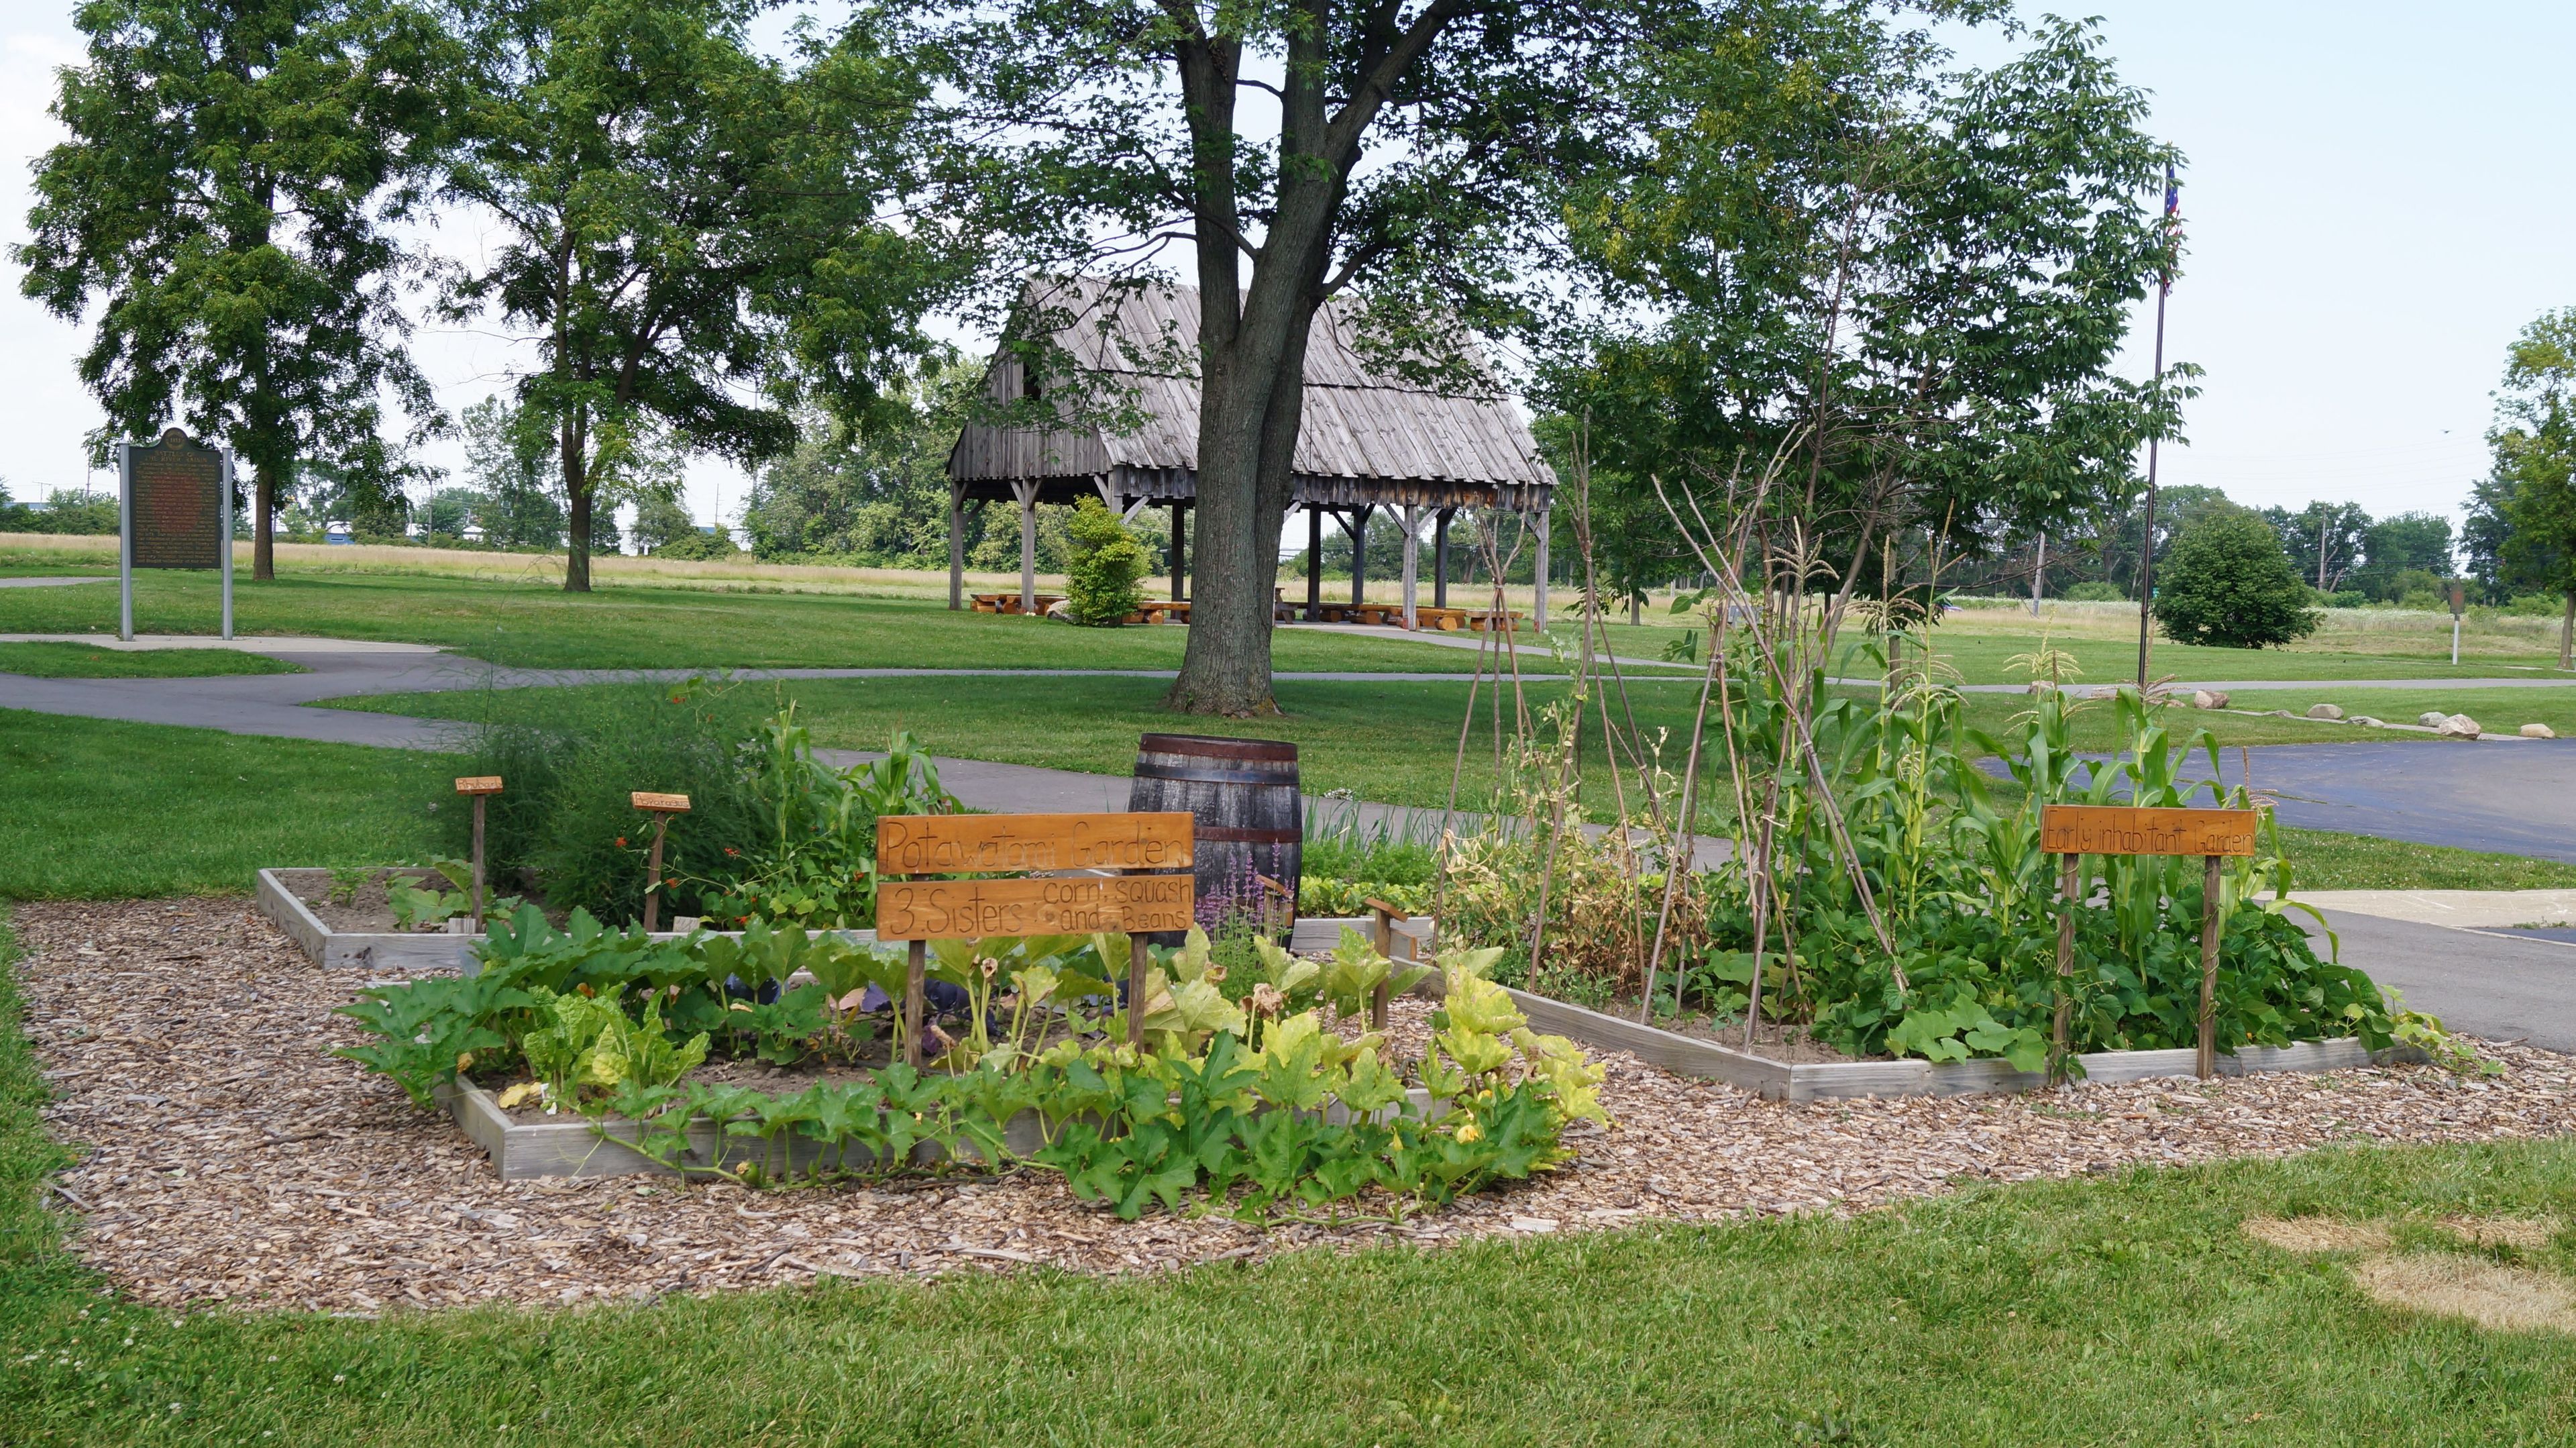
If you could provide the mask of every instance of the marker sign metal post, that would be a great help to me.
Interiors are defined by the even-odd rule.
[[[922,1064],[927,941],[933,939],[1096,933],[1129,933],[1128,1039],[1141,1044],[1146,964],[1145,932],[1188,929],[1194,922],[1194,818],[1187,812],[1096,814],[888,816],[879,819],[876,934],[880,941],[907,940],[909,955],[903,1021],[908,1062]],[[1127,873],[1010,879],[914,879],[907,876],[1107,869]]]
[[[489,796],[503,791],[503,781],[501,776],[456,777],[454,784],[456,792],[472,799],[471,870],[471,929],[478,935],[483,932],[486,883],[486,801]]]
[[[2072,806],[2048,805],[2043,808],[2042,849],[2061,856],[2060,891],[2062,906],[2057,962],[2060,982],[2053,1026],[2051,1075],[2062,1072],[2068,1041],[2072,998],[2065,986],[2072,973],[2072,946],[2080,857],[2085,854],[2175,856],[2200,854],[2205,859],[2200,1008],[2198,1013],[2197,1074],[2205,1080],[2215,1075],[2214,998],[2222,921],[2219,912],[2221,859],[2254,855],[2259,816],[2255,810]]]
[[[230,451],[202,446],[174,426],[155,444],[118,444],[120,543],[120,639],[130,641],[134,635],[133,576],[135,568],[218,569],[221,575],[221,637],[233,638],[232,532],[233,462]]]
[[[665,839],[671,816],[690,811],[690,798],[684,794],[637,791],[631,793],[631,806],[654,815],[654,834],[648,857],[648,880],[646,888],[643,924],[648,934],[657,928],[662,886],[662,863]]]

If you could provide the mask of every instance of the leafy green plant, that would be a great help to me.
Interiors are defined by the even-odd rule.
[[[375,876],[376,868],[369,866],[337,866],[329,868],[331,883],[326,892],[326,898],[333,904],[344,907],[352,905],[359,890]]]
[[[335,1012],[353,1018],[380,1038],[363,1046],[338,1048],[333,1052],[386,1075],[401,1085],[417,1106],[431,1106],[436,1088],[472,1067],[474,1053],[505,1046],[508,1040],[488,1022],[501,1011],[533,1007],[537,1000],[530,992],[490,976],[434,977],[362,990],[357,1001]]]

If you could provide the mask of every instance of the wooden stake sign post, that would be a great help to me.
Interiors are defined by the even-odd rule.
[[[1194,922],[1194,818],[1187,812],[1158,813],[887,816],[878,821],[877,939],[910,942],[903,1017],[907,1062],[917,1067],[923,1063],[927,941],[934,939],[1124,932],[1131,936],[1127,995],[1128,1041],[1141,1045],[1147,954],[1144,933],[1188,929]],[[1006,879],[922,879],[918,876],[1111,869],[1125,873]]]
[[[478,935],[483,932],[486,885],[486,802],[489,796],[502,792],[503,780],[498,776],[456,777],[454,782],[456,793],[472,797],[471,866],[471,930]]]
[[[649,934],[657,928],[662,885],[662,863],[666,833],[672,816],[688,812],[691,806],[689,795],[638,791],[631,794],[632,807],[654,815],[654,833],[648,856],[648,875],[643,922],[644,928]]]
[[[2074,922],[2081,856],[2088,854],[2148,856],[2202,855],[2205,860],[2201,979],[2196,1070],[2203,1080],[2215,1075],[2214,1000],[2222,921],[2219,909],[2221,859],[2254,855],[2259,814],[2253,810],[2075,806],[2048,805],[2043,808],[2042,850],[2060,855],[2061,914],[2057,957],[2058,989],[2052,1036],[2052,1076],[2062,1070],[2069,1044]]]

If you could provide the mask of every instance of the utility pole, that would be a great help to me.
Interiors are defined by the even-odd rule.
[[[2328,547],[2328,527],[2331,517],[2331,506],[2320,506],[2319,565],[2317,587],[2320,592],[2326,591],[2327,585]]]
[[[2039,535],[2033,575],[2031,610],[2035,618],[2040,615],[2046,553],[2047,535],[2044,529]]]
[[[2151,433],[2139,578],[2140,625],[2138,655],[2138,685],[2142,696],[2149,685],[2154,538],[2159,436]],[[2165,337],[2166,305],[2170,294],[2171,274],[2169,264],[2160,274],[2154,358],[2154,384],[2161,391]],[[2173,166],[2168,164],[2164,219],[2169,242],[2178,223],[2178,187]]]

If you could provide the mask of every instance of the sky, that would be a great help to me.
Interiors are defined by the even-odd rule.
[[[2576,5],[2528,0],[2472,0],[2451,6],[2234,0],[2111,0],[2075,9],[2096,15],[2123,76],[2152,95],[2151,131],[2181,146],[2187,261],[2169,300],[2167,358],[2204,367],[2203,395],[2187,408],[2188,444],[2162,450],[2159,482],[2216,486],[2241,503],[2298,507],[2315,498],[2356,501],[2376,517],[2419,509],[2456,516],[2485,467],[2484,435],[2507,343],[2540,311],[2576,304],[2576,192],[2565,137],[2576,133],[2576,88],[2564,84],[2564,57],[2576,53]],[[83,438],[102,418],[74,374],[85,333],[19,295],[20,269],[0,258],[0,476],[21,499],[84,482]],[[28,164],[60,136],[47,112],[55,68],[80,58],[64,0],[8,0],[0,17],[0,243],[24,240]],[[497,390],[525,345],[476,328],[423,328],[417,355],[451,413]],[[736,514],[749,480],[731,466],[703,460],[690,468],[690,509],[704,520]],[[2148,373],[2153,302],[2142,313],[2125,370]],[[470,257],[481,238],[451,224],[441,243]],[[1964,39],[1963,61],[1993,59],[1990,39]],[[433,445],[428,460],[454,468],[462,452],[452,443]]]

